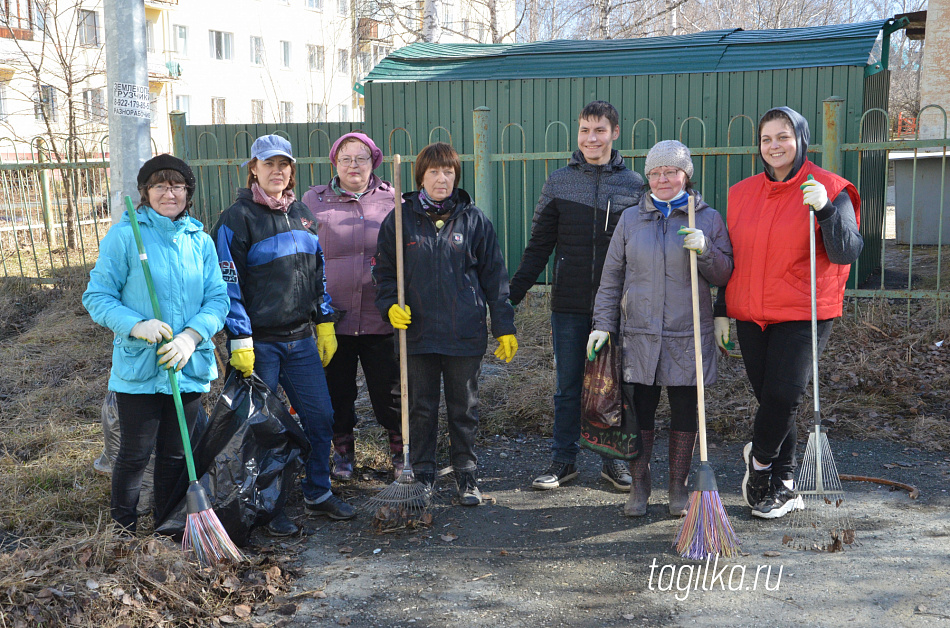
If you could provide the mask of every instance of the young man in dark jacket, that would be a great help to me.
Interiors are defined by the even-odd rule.
[[[549,470],[535,479],[532,486],[538,489],[554,489],[577,477],[576,458],[579,450],[581,394],[586,356],[586,339],[591,330],[591,316],[607,249],[614,229],[623,211],[638,205],[643,189],[643,177],[627,168],[624,159],[611,146],[620,134],[618,111],[607,101],[592,101],[579,114],[578,147],[567,166],[552,173],[544,185],[534,216],[531,237],[524,251],[520,267],[510,283],[510,301],[518,304],[546,266],[552,251],[556,251],[551,303],[551,315],[557,382],[554,404],[552,464]],[[601,476],[622,491],[630,491],[631,479],[626,463],[604,458]]]

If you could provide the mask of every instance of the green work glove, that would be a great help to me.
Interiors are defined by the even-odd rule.
[[[164,365],[166,369],[175,367],[176,371],[181,371],[187,363],[194,352],[198,343],[202,340],[201,336],[191,328],[186,328],[169,342],[159,347],[157,352],[159,356],[163,356],[159,360],[159,365]]]
[[[411,313],[410,308],[407,304],[404,309],[400,308],[398,304],[393,304],[388,312],[390,322],[394,328],[406,330],[411,321]]]
[[[727,317],[714,317],[714,331],[715,341],[717,346],[723,354],[727,354],[729,350],[734,349],[735,345],[730,339],[730,319]]]
[[[144,340],[150,343],[155,343],[160,342],[163,338],[167,340],[171,340],[173,336],[173,332],[170,326],[162,321],[157,319],[151,319],[138,322],[132,328],[130,332],[130,336]]]
[[[231,340],[230,345],[231,352],[230,361],[231,366],[237,370],[245,377],[250,377],[253,371],[255,360],[252,337],[247,338]]]
[[[825,207],[829,200],[825,186],[815,180],[812,175],[808,175],[808,180],[800,186],[803,193],[803,200],[804,204],[809,205],[813,211],[818,211]]]
[[[338,342],[335,333],[334,322],[321,323],[317,325],[317,334],[316,343],[323,367],[327,367],[338,347]]]
[[[505,335],[497,338],[499,345],[493,354],[500,360],[510,363],[518,349],[518,344],[515,335]]]
[[[609,332],[595,330],[590,333],[587,345],[587,356],[589,361],[594,361],[598,353],[609,339]]]
[[[695,251],[699,256],[703,255],[709,249],[703,231],[697,228],[683,227],[676,232],[680,235],[685,235],[683,247],[687,249]]]

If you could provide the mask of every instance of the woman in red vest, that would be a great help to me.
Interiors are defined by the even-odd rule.
[[[864,246],[859,230],[860,198],[854,184],[815,165],[806,158],[810,132],[805,118],[787,106],[770,109],[759,121],[758,136],[764,172],[741,181],[729,189],[727,225],[734,252],[735,270],[717,302],[716,340],[721,349],[729,339],[729,318],[734,318],[747,374],[759,404],[754,421],[753,440],[743,448],[746,470],[742,485],[743,495],[754,516],[768,519],[777,518],[803,506],[795,491],[796,414],[812,372],[809,228],[816,229],[817,324],[819,353],[823,350],[831,331],[833,319],[841,315],[844,290],[851,266]]]

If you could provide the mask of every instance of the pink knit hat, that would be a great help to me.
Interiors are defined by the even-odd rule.
[[[334,142],[330,150],[329,158],[335,168],[337,164],[336,156],[341,143],[350,138],[356,139],[365,144],[370,150],[372,161],[372,166],[374,170],[383,162],[383,156],[381,151],[369,137],[363,133],[359,132],[352,132],[343,135]]]

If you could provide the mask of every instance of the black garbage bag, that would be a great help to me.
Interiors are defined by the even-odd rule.
[[[240,546],[245,545],[253,528],[267,523],[281,510],[310,451],[310,445],[301,427],[289,413],[277,395],[255,374],[248,378],[232,371],[214,408],[206,429],[198,441],[194,451],[196,473],[212,504],[215,512],[233,542]],[[159,517],[156,532],[180,538],[188,515],[185,499],[188,484],[187,469],[177,485],[166,513]]]

